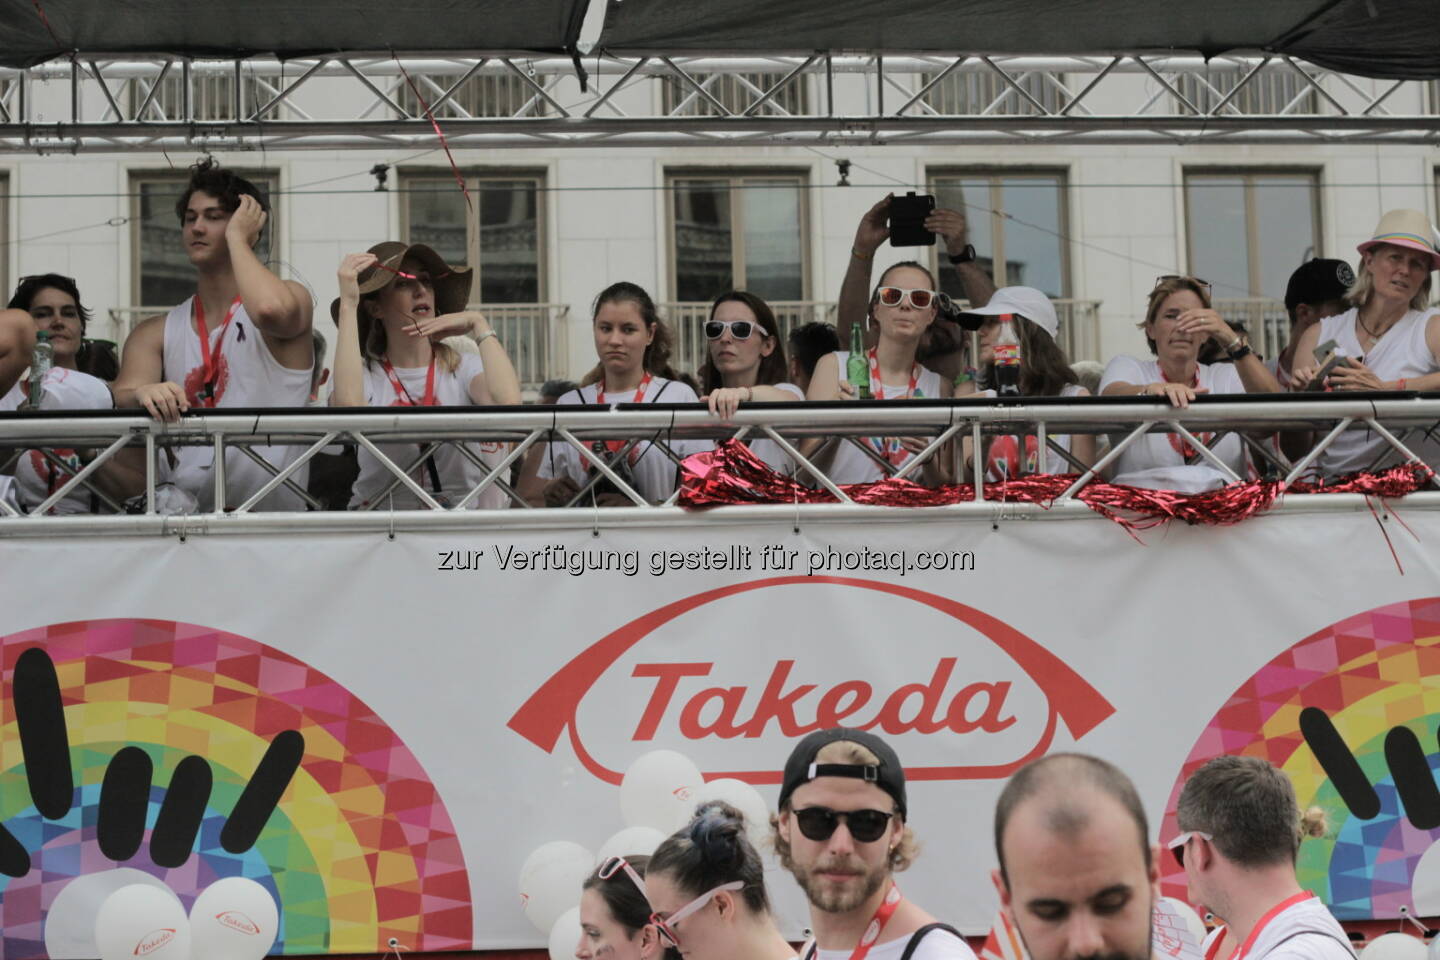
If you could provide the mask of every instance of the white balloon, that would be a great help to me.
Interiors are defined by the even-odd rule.
[[[1391,932],[1382,935],[1368,942],[1360,954],[1361,960],[1427,960],[1428,952],[1424,941],[1407,933]]]
[[[1177,898],[1169,897],[1162,898],[1169,903],[1175,912],[1182,917],[1197,946],[1202,944],[1207,935],[1207,931],[1204,922],[1197,912],[1186,902]]]
[[[667,835],[661,831],[647,826],[624,827],[605,841],[601,846],[597,854],[597,864],[604,863],[607,859],[617,856],[625,857],[648,856],[665,840]]]
[[[704,781],[701,772],[692,760],[673,750],[656,750],[643,755],[633,762],[624,775],[620,789],[621,817],[628,826],[647,826],[669,833],[688,820],[695,809],[694,796]]]
[[[190,912],[194,956],[206,960],[259,960],[268,954],[278,934],[279,914],[277,905],[269,891],[256,881],[242,877],[230,877],[214,882],[196,898]]]
[[[191,934],[189,922],[183,907],[172,894],[144,883],[125,886],[109,895],[101,906],[96,918],[95,939],[101,960],[189,960],[191,949]]]
[[[569,908],[578,904],[583,883],[594,869],[596,857],[580,844],[567,841],[552,841],[541,846],[530,854],[521,869],[519,886],[523,910],[527,918],[542,933],[548,933],[562,914]]]
[[[745,816],[747,836],[758,851],[770,834],[770,811],[764,797],[751,785],[734,778],[722,778],[703,784],[696,793],[694,807],[713,800],[720,800],[739,810]]]
[[[101,954],[95,940],[96,921],[101,906],[108,896],[123,887],[134,884],[148,885],[162,891],[179,903],[178,896],[161,880],[134,868],[123,867],[79,876],[67,883],[56,896],[44,916],[44,939],[46,951],[51,960],[92,960]]]
[[[579,907],[575,906],[566,911],[556,921],[549,931],[548,942],[548,951],[550,960],[574,960],[581,933],[581,927],[579,917]]]
[[[1440,936],[1435,936],[1430,941],[1427,948],[1427,955],[1430,960],[1440,960]]]

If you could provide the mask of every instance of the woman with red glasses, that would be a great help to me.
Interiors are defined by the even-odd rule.
[[[687,960],[792,960],[796,954],[777,928],[764,885],[764,863],[746,836],[744,815],[727,804],[717,801],[701,805],[694,820],[663,842],[652,855],[645,876],[647,896],[654,911],[651,918],[663,943],[680,951]]]
[[[656,927],[650,922],[651,908],[647,900],[643,877],[649,861],[647,856],[610,857],[600,865],[583,884],[580,905],[581,936],[575,951],[576,960],[660,960],[665,951]]]
[[[1197,395],[1279,392],[1281,386],[1241,336],[1233,331],[1211,305],[1210,284],[1193,277],[1167,276],[1159,278],[1150,296],[1145,321],[1141,324],[1154,359],[1117,356],[1108,363],[1100,384],[1100,395],[1163,397],[1175,408],[1186,408]],[[1232,480],[1181,434],[1153,432],[1131,443],[1111,466],[1113,482],[1193,494],[1223,486]],[[1240,436],[1232,432],[1211,447],[1211,452],[1241,479],[1248,479],[1248,456]],[[1212,338],[1232,362],[1208,364],[1198,361],[1201,350]],[[1197,434],[1197,439],[1209,446],[1214,434]],[[1115,435],[1111,443],[1119,443],[1123,436]]]
[[[762,298],[745,291],[728,291],[715,298],[704,331],[708,344],[708,358],[698,371],[704,397],[712,414],[724,418],[731,417],[743,402],[789,402],[805,400],[804,392],[796,385],[785,381],[788,371],[784,347],[773,311]],[[793,460],[773,440],[761,438],[747,441],[751,450],[774,469],[784,473],[793,472]]]
[[[895,264],[884,272],[870,299],[869,323],[879,327],[878,343],[865,352],[867,375],[858,386],[847,380],[851,353],[842,350],[819,359],[806,399],[824,401],[867,396],[876,400],[950,398],[952,389],[937,373],[919,364],[916,355],[922,339],[938,315],[937,285],[929,270],[915,261]],[[831,440],[834,453],[826,473],[837,485],[884,480],[887,474],[875,460],[852,443]],[[880,458],[898,470],[928,443],[921,438],[869,437],[861,439]],[[926,482],[935,483],[943,480],[943,455],[930,457],[922,469]]]

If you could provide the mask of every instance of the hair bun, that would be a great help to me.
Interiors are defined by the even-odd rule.
[[[698,807],[689,831],[690,839],[707,863],[722,869],[731,868],[743,863],[744,853],[741,846],[744,830],[744,816],[739,810],[719,799],[705,803]]]
[[[1299,833],[1301,838],[1310,837],[1322,837],[1326,835],[1329,829],[1327,812],[1321,806],[1312,806],[1301,813],[1299,823]]]

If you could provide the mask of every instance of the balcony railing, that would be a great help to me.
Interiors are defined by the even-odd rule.
[[[1071,361],[1088,359],[1103,360],[1099,353],[1099,310],[1101,300],[1052,299],[1059,321],[1059,341]],[[667,302],[659,305],[662,316],[670,323],[677,336],[676,362],[684,369],[695,371],[705,362],[707,346],[701,326],[709,316],[710,304],[702,302]],[[836,303],[825,301],[776,301],[769,304],[775,313],[781,336],[787,338],[793,328],[812,321],[835,323]]]
[[[566,367],[567,353],[566,319],[570,309],[568,304],[546,303],[473,304],[468,307],[485,313],[505,346],[524,388],[534,389]],[[98,329],[94,332],[122,344],[137,323],[146,318],[167,313],[171,307],[129,306],[109,309],[110,330]],[[333,343],[328,354],[333,357]]]
[[[1239,321],[1243,323],[1255,350],[1266,360],[1272,359],[1280,354],[1289,339],[1289,317],[1283,302],[1264,298],[1243,299],[1216,299],[1212,305],[1229,322]]]

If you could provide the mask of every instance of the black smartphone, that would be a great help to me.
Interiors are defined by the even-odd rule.
[[[935,245],[936,235],[924,227],[924,221],[935,208],[935,197],[931,195],[918,195],[912,191],[902,196],[891,197],[888,216],[890,232],[890,243],[893,247]]]

